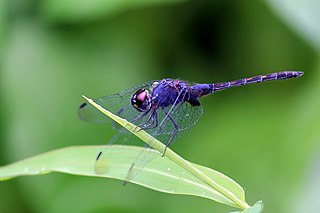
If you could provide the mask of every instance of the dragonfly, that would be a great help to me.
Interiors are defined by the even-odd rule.
[[[170,146],[179,137],[197,123],[203,112],[202,106],[199,99],[203,97],[229,88],[269,81],[282,80],[296,78],[305,74],[300,71],[285,71],[239,79],[226,82],[207,84],[189,83],[183,80],[166,78],[166,79],[150,81],[138,86],[123,91],[117,94],[101,97],[93,100],[98,104],[109,111],[129,121],[144,130],[164,144],[166,148]],[[112,144],[122,144],[137,143],[133,141],[140,141],[124,128],[115,127],[118,132],[110,140],[103,150],[98,153],[96,160],[95,170],[105,164],[105,159],[100,156],[107,156],[108,150]],[[128,173],[124,179],[126,183],[134,179],[139,173],[151,160],[155,158],[156,152],[150,152],[151,147],[144,145],[145,149],[136,158],[128,169]],[[110,119],[92,106],[86,102],[79,106],[78,114],[81,119],[88,122],[102,124],[110,121]],[[161,156],[165,156],[165,149]]]

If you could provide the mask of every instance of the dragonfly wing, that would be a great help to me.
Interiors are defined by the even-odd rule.
[[[152,81],[114,95],[93,99],[97,104],[117,115],[130,121],[134,120],[140,114],[131,105],[131,96],[139,89],[149,89],[153,82]],[[180,135],[187,130],[197,122],[202,113],[202,106],[193,106],[186,102],[182,102],[166,108],[165,111],[167,111],[178,126],[178,135]],[[121,128],[116,135],[114,135],[106,146],[98,155],[95,165],[95,170],[97,174],[103,174],[108,172],[108,153],[111,144],[127,144],[143,146],[143,142],[124,128]],[[162,155],[145,144],[145,147],[135,159],[130,168],[128,168],[128,174],[124,177],[125,183],[130,181],[135,178],[146,165],[157,156]],[[150,134],[166,144],[172,136],[174,125],[168,118],[163,109],[160,108],[156,111],[159,124],[163,122],[162,128],[157,127],[145,130]],[[104,123],[110,120],[103,114],[87,103],[84,103],[80,108],[78,112],[81,119],[89,122],[100,123]],[[136,125],[143,124],[152,112],[150,111],[145,117],[144,119],[139,119],[134,122]]]
[[[145,144],[144,149],[140,151],[140,152],[137,156],[129,169],[127,174],[124,180],[124,185],[126,184],[135,178],[148,163],[157,157],[161,156],[160,152],[157,151],[151,148],[149,145]]]
[[[108,171],[108,165],[109,159],[110,147],[115,144],[120,145],[128,145],[139,146],[143,146],[144,144],[141,140],[124,128],[121,128],[109,141],[102,149],[97,155],[97,156],[94,167],[96,173],[99,174],[106,174]]]
[[[193,126],[197,123],[203,112],[201,105],[199,106],[193,106],[188,103],[184,102],[184,103],[176,105],[171,111],[170,116],[172,117],[179,127],[178,132],[174,139],[174,141]],[[134,179],[147,164],[151,161],[157,157],[162,156],[163,153],[160,153],[151,148],[149,145],[145,145],[145,149],[142,150],[136,158],[129,169],[127,175],[125,179],[124,184]],[[169,141],[172,135],[174,128],[173,124],[168,118],[164,122],[162,129],[157,128],[148,130],[145,131],[157,138],[161,142],[165,144]],[[164,118],[165,120],[166,114],[159,108],[157,112],[158,116],[159,122],[160,124]]]
[[[203,113],[202,105],[197,106],[193,106],[187,102],[183,102],[173,106],[171,106],[164,108],[165,110],[158,109],[157,112],[159,123],[163,123],[163,125],[155,130],[149,130],[148,132],[162,142],[166,144],[170,139],[175,128],[173,122],[167,117],[165,112],[169,112],[169,114],[174,122],[177,124],[178,128],[177,132],[171,144],[177,140],[177,139],[198,122],[200,118]]]
[[[134,135],[130,133],[126,128],[122,128],[111,138],[109,142],[101,151],[98,155],[95,163],[94,168],[96,174],[107,174],[109,170],[108,171],[109,164],[108,166],[109,159],[108,159],[110,151],[111,151],[110,147],[114,144],[118,144],[123,145],[123,144],[144,147],[139,154],[135,157],[131,167],[128,167],[128,171],[127,175],[123,177],[124,183],[125,184],[130,181],[139,174],[142,169],[152,160],[156,157],[160,155],[160,153],[154,150],[148,145],[144,143],[138,138]],[[118,169],[123,169],[122,167]]]
[[[113,95],[101,97],[99,98],[93,99],[96,103],[114,114],[118,115],[123,118],[127,119],[128,121],[132,120],[140,113],[132,107],[131,102],[131,97],[137,90],[142,89],[149,89],[154,81],[152,81],[132,88]],[[112,121],[108,117],[94,107],[90,103],[85,102],[81,104],[78,110],[78,116],[83,120],[89,122],[100,124]]]
[[[184,102],[175,107],[175,108],[170,115],[175,121],[178,125],[179,126],[179,130],[177,131],[182,132],[188,130],[198,122],[200,118],[203,113],[203,109],[201,105],[197,106],[193,106],[187,102]]]

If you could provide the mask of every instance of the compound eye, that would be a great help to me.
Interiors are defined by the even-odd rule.
[[[143,89],[140,89],[132,96],[131,101],[132,106],[137,109],[137,110],[142,112],[147,110],[146,107],[148,107],[149,103],[149,94],[147,90]]]

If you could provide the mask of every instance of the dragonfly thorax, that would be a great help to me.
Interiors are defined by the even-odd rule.
[[[145,112],[150,110],[151,106],[151,98],[149,92],[145,89],[140,89],[135,93],[133,94],[131,99],[131,103],[134,108],[140,112]]]

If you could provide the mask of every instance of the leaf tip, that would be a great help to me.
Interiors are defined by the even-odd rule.
[[[92,99],[87,98],[85,95],[84,95],[81,96],[88,101]]]

